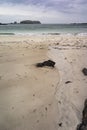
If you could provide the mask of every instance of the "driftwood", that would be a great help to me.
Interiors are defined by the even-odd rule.
[[[46,60],[48,61],[45,61],[41,63],[37,63],[36,66],[37,67],[42,67],[46,66],[50,67],[54,67],[55,63],[55,62],[51,60]]]
[[[84,108],[82,114],[83,118],[82,116],[82,123],[77,126],[77,130],[87,130],[87,99],[86,99],[84,104]]]

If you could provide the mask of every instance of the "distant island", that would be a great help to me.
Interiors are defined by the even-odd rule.
[[[8,24],[2,23],[0,23],[0,25],[6,25]]]
[[[87,23],[71,23],[71,25],[87,25]]]
[[[35,21],[27,20],[23,20],[25,21],[21,21],[20,24],[41,24],[41,22],[39,21]]]
[[[14,24],[41,24],[41,22],[39,21],[25,20],[24,20],[22,21],[21,21],[18,23],[16,21],[12,23],[0,23],[0,25],[5,25]]]

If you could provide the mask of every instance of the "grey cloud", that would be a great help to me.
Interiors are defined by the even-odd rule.
[[[21,5],[19,4],[28,5],[33,5],[37,6],[37,8],[41,7],[42,5],[44,8],[43,12],[44,11],[45,11],[49,9],[49,10],[53,10],[57,12],[65,13],[69,14],[78,13],[84,13],[86,10],[87,4],[87,0],[2,0],[4,1],[0,0],[0,3],[4,3],[9,4],[10,3],[14,5],[16,4],[19,5],[17,4]]]

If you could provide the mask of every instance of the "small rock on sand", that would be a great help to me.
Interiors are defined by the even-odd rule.
[[[66,81],[65,84],[72,83],[71,81]]]
[[[85,76],[87,76],[87,68],[83,68],[83,70],[82,71]]]
[[[48,61],[45,61],[41,63],[37,63],[36,66],[37,67],[42,67],[46,66],[50,67],[54,67],[55,63],[55,62],[51,60],[46,60]]]

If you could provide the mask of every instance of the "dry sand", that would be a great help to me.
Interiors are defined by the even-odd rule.
[[[87,36],[83,36],[53,35],[48,36],[44,35],[42,36],[0,36],[0,130],[75,130],[77,125],[81,120],[81,114],[83,107],[84,100],[87,98],[87,77],[83,75],[82,70],[85,67],[87,67]],[[55,68],[43,67],[45,68],[36,68],[35,65],[37,63],[49,59],[55,60],[56,64]],[[65,81],[71,81],[71,83],[66,84]]]

